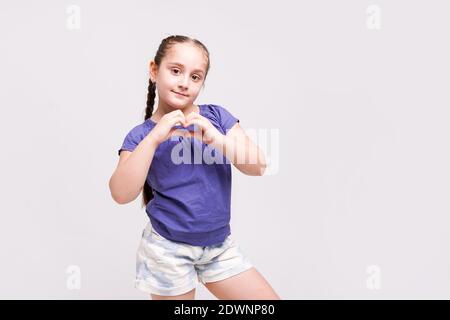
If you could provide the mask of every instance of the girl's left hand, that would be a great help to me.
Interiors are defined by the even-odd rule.
[[[194,124],[195,132],[188,132],[191,137],[197,138],[207,144],[211,144],[216,142],[220,142],[224,137],[222,133],[215,128],[209,120],[198,113],[192,112],[186,116],[185,120],[184,127]],[[200,132],[199,133],[198,128],[201,128]]]

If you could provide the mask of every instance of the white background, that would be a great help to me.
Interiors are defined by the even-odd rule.
[[[197,1],[2,1],[0,5],[0,65],[1,147],[0,298],[79,299],[149,299],[134,287],[135,255],[147,217],[138,200],[123,206],[114,203],[107,184],[118,162],[118,151],[128,130],[143,121],[148,82],[147,67],[162,39],[174,33],[200,39],[211,53],[211,69],[204,89],[195,103],[223,104],[248,129],[279,130],[278,173],[261,177],[245,176],[233,167],[232,231],[244,251],[283,299],[333,299],[450,298],[449,215],[450,172],[449,167],[449,54],[450,6],[446,1]],[[77,291],[68,289],[68,266],[77,265],[82,286]],[[69,5],[80,7],[80,30],[67,27]],[[367,26],[370,15],[366,8],[376,4],[380,10],[379,30]],[[201,284],[195,296],[199,299],[215,299]]]

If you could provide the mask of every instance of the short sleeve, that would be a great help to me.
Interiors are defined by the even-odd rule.
[[[118,151],[118,155],[120,156],[120,152],[123,150],[130,151],[130,152],[134,151],[134,150],[143,139],[145,137],[145,133],[142,125],[140,125],[135,127],[131,130],[129,132],[124,139],[124,140],[121,147]]]
[[[228,111],[225,107],[216,105],[216,108],[218,112],[219,120],[221,126],[226,135],[227,131],[232,128],[235,123],[239,122],[239,119],[237,118]]]

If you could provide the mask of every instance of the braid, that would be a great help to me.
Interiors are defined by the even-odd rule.
[[[154,85],[156,84],[151,81],[151,78],[149,78],[148,92],[147,97],[147,104],[145,112],[145,119],[143,120],[146,120],[152,116],[154,107],[155,93],[156,86]]]
[[[155,91],[156,88],[155,83],[151,82],[151,78],[149,78],[149,81],[146,107],[145,112],[145,120],[149,119],[152,116],[154,107]],[[146,206],[147,203],[152,199],[153,199],[153,191],[150,185],[149,185],[147,181],[145,181],[143,189],[142,207]]]

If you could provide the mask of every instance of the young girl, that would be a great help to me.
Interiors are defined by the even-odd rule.
[[[134,200],[143,191],[143,201],[149,220],[144,230],[137,254],[135,287],[150,294],[152,299],[194,299],[198,279],[202,282],[209,291],[219,299],[280,299],[265,279],[253,266],[230,233],[231,163],[244,174],[256,176],[263,174],[265,168],[264,157],[259,148],[253,144],[239,124],[239,120],[222,106],[211,104],[193,105],[204,83],[210,67],[209,52],[200,41],[176,34],[164,39],[159,47],[154,60],[150,62],[150,75],[145,120],[128,132],[119,151],[120,160],[109,182],[112,197],[118,204],[125,204]],[[154,113],[155,88],[158,93],[158,107]],[[257,160],[250,163],[245,163],[245,153]]]

